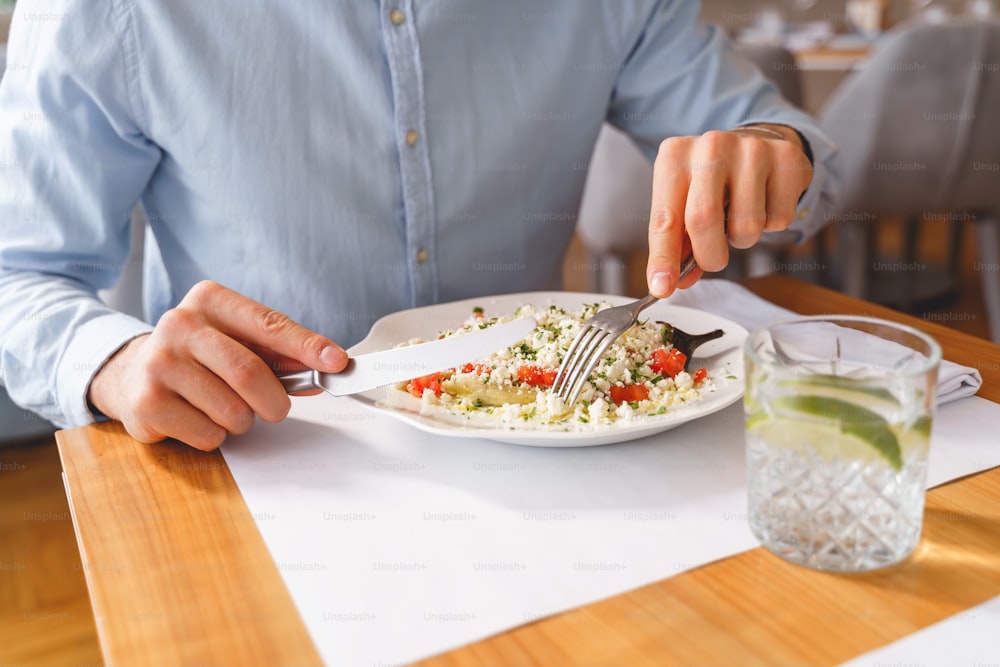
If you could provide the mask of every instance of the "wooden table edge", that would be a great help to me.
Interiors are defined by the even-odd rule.
[[[175,442],[144,444],[133,440],[119,423],[105,423],[58,431],[56,437],[70,509],[104,658],[107,664],[322,665],[320,656],[221,453],[204,453]],[[139,489],[111,489],[99,477],[125,463],[146,473]],[[132,530],[127,548],[105,524],[86,519],[95,512],[119,516],[118,532],[131,522],[144,527],[155,521],[156,530]],[[194,513],[170,499],[181,490],[199,497]],[[84,487],[103,491],[87,496]],[[194,516],[200,511],[210,518],[206,521]]]

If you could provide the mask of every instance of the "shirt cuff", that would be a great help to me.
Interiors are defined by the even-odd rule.
[[[796,210],[796,217],[789,229],[796,231],[799,235],[798,242],[803,241],[813,235],[826,225],[827,220],[823,219],[822,200],[828,177],[825,161],[815,154],[815,148],[823,138],[818,136],[811,136],[811,132],[806,128],[792,128],[803,138],[804,144],[810,147],[813,171],[812,178],[808,187],[799,199]]]
[[[76,331],[61,360],[57,372],[58,399],[61,412],[70,427],[94,423],[97,419],[88,406],[87,397],[90,384],[97,372],[107,360],[132,339],[152,331],[150,324],[119,312],[94,318],[81,325]]]

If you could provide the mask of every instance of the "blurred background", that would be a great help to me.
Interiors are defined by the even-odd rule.
[[[721,27],[787,99],[815,116],[841,149],[846,180],[842,201],[821,215],[829,222],[821,234],[794,246],[775,240],[749,252],[736,252],[722,277],[734,278],[780,272],[864,298],[980,336],[1000,341],[1000,254],[996,213],[1000,205],[1000,142],[988,125],[1000,112],[1000,56],[995,45],[1000,38],[992,0],[706,0],[701,4],[704,19]],[[641,295],[645,293],[645,225],[651,171],[623,136],[606,126],[591,161],[577,237],[564,269],[568,288]],[[608,232],[608,219],[615,221],[613,234]]]

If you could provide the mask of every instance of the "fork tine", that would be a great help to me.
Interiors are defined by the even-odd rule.
[[[577,362],[578,354],[585,344],[589,340],[598,333],[598,329],[591,325],[585,324],[576,335],[565,355],[557,373],[553,389],[559,392],[561,387],[563,387],[569,373]]]
[[[602,333],[599,329],[592,327],[575,338],[572,346],[564,359],[560,369],[555,387],[557,387],[557,396],[565,400],[570,393],[578,375],[581,364],[585,362],[588,357],[588,349],[592,344]]]
[[[594,369],[617,338],[617,336],[604,332],[605,335],[588,347],[585,358],[581,360],[577,364],[571,385],[565,399],[568,405],[574,405],[578,399],[581,392]]]
[[[615,341],[636,323],[639,313],[658,300],[651,293],[634,302],[620,305],[596,313],[583,325],[570,345],[557,372],[552,391],[570,407],[576,403],[585,384],[599,361]],[[693,256],[688,256],[681,267],[681,277],[685,276],[695,265]]]
[[[597,329],[595,335],[589,337],[581,347],[572,365],[567,371],[566,381],[559,395],[567,401],[571,396],[578,394],[597,361],[596,352],[601,349],[606,349],[606,343],[613,338],[605,330]]]

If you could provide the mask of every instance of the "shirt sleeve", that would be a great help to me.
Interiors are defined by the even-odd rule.
[[[796,222],[791,226],[804,238],[819,230],[829,218],[829,210],[840,187],[840,175],[836,149],[811,116],[783,99],[777,89],[749,62],[740,56],[720,29],[699,22],[699,3],[686,0],[662,0],[655,7],[619,74],[608,114],[608,121],[631,136],[650,161],[654,159],[661,141],[670,136],[698,135],[713,129],[723,130],[754,123],[772,123],[790,126],[808,141],[813,157],[813,176],[809,187],[799,200]]]
[[[99,300],[97,291],[114,285],[128,255],[131,212],[161,156],[141,130],[144,119],[135,68],[128,65],[135,52],[130,36],[128,14],[111,0],[66,0],[55,12],[45,0],[20,0],[15,8],[7,54],[8,68],[0,86],[0,312],[0,380],[16,403],[65,428],[95,421],[85,401],[89,383],[104,361],[127,341],[151,329],[148,324],[112,310]]]

